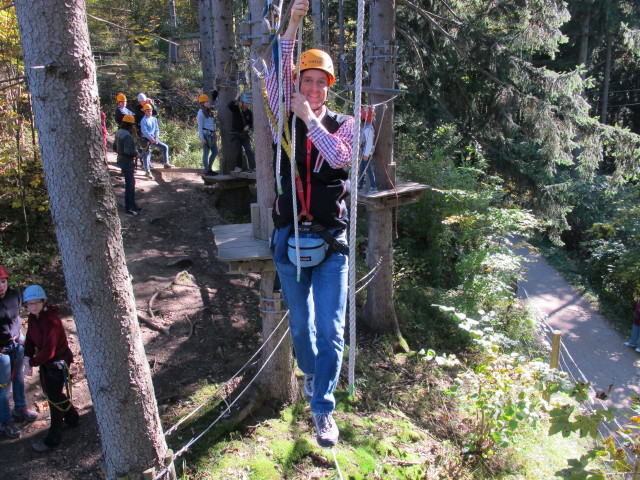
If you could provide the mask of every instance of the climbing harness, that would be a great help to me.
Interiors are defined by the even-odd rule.
[[[45,398],[48,404],[60,411],[65,412],[69,410],[73,406],[72,401],[73,386],[72,383],[72,376],[69,371],[67,363],[63,360],[60,360],[53,362],[54,367],[62,371],[63,374],[64,384],[68,398],[60,402],[53,402],[46,394],[46,379],[41,368],[40,375],[41,381],[45,394]],[[67,404],[65,408],[61,406]],[[43,368],[49,368],[48,366]]]
[[[7,383],[0,384],[0,388],[6,388],[12,383],[15,378],[17,374],[17,369],[19,368],[18,363],[16,358],[16,354],[18,350],[19,344],[15,341],[14,341],[5,347],[0,351],[0,355],[5,354],[9,356],[10,362],[10,377]]]

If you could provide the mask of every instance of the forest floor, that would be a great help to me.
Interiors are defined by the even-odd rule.
[[[148,309],[151,298],[156,323],[166,330],[166,334],[140,322],[143,340],[150,365],[161,415],[168,410],[168,405],[189,398],[189,394],[204,381],[223,382],[237,370],[239,359],[256,350],[260,337],[257,286],[259,275],[226,275],[226,265],[215,260],[216,250],[211,226],[227,222],[213,205],[210,187],[205,187],[199,174],[163,174],[155,179],[146,179],[139,168],[136,172],[136,200],[142,213],[135,217],[125,214],[123,209],[124,181],[115,162],[115,157],[110,151],[107,159],[121,218],[124,247],[138,311],[149,317]],[[61,446],[52,452],[41,454],[32,451],[31,444],[43,438],[49,426],[49,414],[36,375],[26,380],[28,405],[40,411],[40,418],[32,424],[19,424],[23,435],[18,439],[0,438],[0,479],[25,480],[92,480],[101,478],[100,467],[102,455],[97,425],[88,388],[75,326],[63,287],[57,292],[52,285],[48,290],[51,301],[61,307],[61,314],[76,361],[72,368],[74,373],[73,402],[82,416],[79,427],[65,430]],[[172,280],[182,271],[189,271],[193,285],[184,285],[184,278],[176,284]],[[53,265],[51,275],[64,287],[60,265]]]

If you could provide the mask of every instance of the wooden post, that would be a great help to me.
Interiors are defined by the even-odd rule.
[[[558,330],[554,330],[552,333],[552,347],[549,367],[557,369],[559,365],[559,358],[561,342],[561,332]],[[543,399],[548,402],[550,399],[550,395],[547,391],[543,395]]]
[[[174,460],[174,453],[172,449],[168,449],[165,458],[165,466],[170,468],[169,469],[168,473],[169,477],[168,476],[169,480],[177,480],[177,474],[176,476],[175,466],[173,462]]]
[[[156,474],[155,467],[154,469],[153,467],[148,469],[143,472],[143,480],[153,480]]]

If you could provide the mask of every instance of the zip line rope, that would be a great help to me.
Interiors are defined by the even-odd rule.
[[[352,146],[352,156],[350,176],[351,198],[351,203],[349,227],[349,263],[348,280],[349,290],[348,295],[349,303],[349,348],[348,371],[349,392],[352,396],[355,392],[356,327],[356,304],[355,299],[356,295],[355,286],[356,255],[357,221],[357,203],[360,141],[360,121],[358,120],[361,106],[362,84],[364,22],[365,4],[364,0],[358,0],[357,32],[356,37],[356,67],[355,90],[354,119],[354,132]]]
[[[292,117],[291,134],[290,144],[291,146],[291,152],[289,156],[290,168],[291,190],[293,212],[294,234],[296,265],[296,278],[299,283],[301,276],[300,245],[299,244],[299,235],[298,212],[296,175],[297,171],[296,146],[297,140],[296,135],[296,123],[297,117],[295,112]],[[296,86],[295,91],[299,92],[301,73],[300,75],[302,42],[302,30],[304,19],[303,17],[298,26],[297,37]],[[284,119],[285,112],[282,108],[279,115]],[[282,79],[280,76],[279,83],[282,84]],[[310,204],[306,208],[310,208]],[[303,213],[305,208],[303,205]]]

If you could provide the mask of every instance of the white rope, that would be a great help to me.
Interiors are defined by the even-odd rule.
[[[365,0],[358,0],[358,13],[356,43],[356,67],[355,90],[354,121],[354,133],[352,147],[352,154],[350,178],[351,197],[349,247],[349,331],[350,335],[349,344],[349,359],[348,366],[349,392],[352,396],[355,392],[356,322],[356,291],[355,286],[356,260],[357,214],[357,183],[359,167],[360,147],[360,126],[359,115],[361,104],[362,82],[364,22]]]

